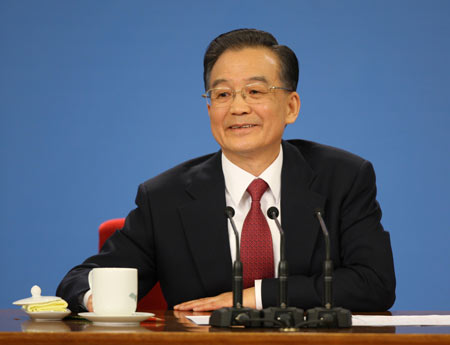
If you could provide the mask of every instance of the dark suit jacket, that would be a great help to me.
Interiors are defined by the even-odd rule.
[[[284,153],[281,184],[282,223],[286,240],[286,255],[290,272],[288,297],[292,306],[307,308],[321,305],[323,290],[322,267],[324,259],[324,238],[313,212],[318,207],[323,209],[331,240],[332,259],[335,267],[333,292],[334,304],[355,311],[382,311],[391,307],[395,299],[395,276],[389,236],[380,225],[381,211],[376,199],[375,175],[370,162],[342,150],[302,140],[282,141]],[[105,244],[101,252],[70,271],[58,287],[57,295],[67,300],[72,311],[80,310],[80,297],[88,290],[87,275],[91,268],[100,266],[137,267],[139,271],[139,297],[143,297],[150,288],[159,280],[169,308],[181,302],[231,291],[231,260],[225,206],[225,189],[220,152],[188,161],[149,180],[139,186],[136,201],[137,207],[127,216],[124,228],[113,235]],[[262,285],[263,307],[277,305],[277,279],[264,279]]]

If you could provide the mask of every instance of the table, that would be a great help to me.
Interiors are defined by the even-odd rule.
[[[197,326],[185,318],[186,315],[193,315],[193,312],[155,311],[156,316],[161,320],[153,321],[146,321],[135,327],[103,327],[95,325],[85,320],[73,319],[61,321],[41,322],[33,321],[20,309],[0,310],[0,344],[82,344],[86,345],[95,344],[181,344],[185,345],[194,344],[268,344],[272,345],[285,344],[406,344],[450,344],[450,326],[403,327],[353,327],[349,329],[330,330],[326,329],[303,329],[298,332],[287,333],[274,329],[246,329],[242,328],[222,329],[206,326]],[[450,312],[391,312],[396,315],[413,314],[450,314]]]

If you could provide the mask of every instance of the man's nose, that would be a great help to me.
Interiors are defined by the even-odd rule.
[[[250,108],[247,102],[246,101],[242,91],[240,89],[238,92],[237,90],[230,106],[231,113],[234,115],[241,115],[246,114],[250,112]]]

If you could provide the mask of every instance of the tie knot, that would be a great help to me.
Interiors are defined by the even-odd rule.
[[[258,179],[253,180],[251,184],[248,186],[247,190],[250,195],[252,199],[252,201],[260,201],[261,198],[264,193],[267,189],[268,188],[268,184],[262,179],[258,178]]]

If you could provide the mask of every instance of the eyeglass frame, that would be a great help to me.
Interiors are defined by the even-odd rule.
[[[208,105],[212,106],[211,97],[207,95],[213,90],[220,89],[229,89],[232,93],[232,99],[230,103],[229,104],[225,103],[224,102],[225,106],[230,104],[235,100],[236,96],[237,93],[240,92],[243,99],[247,104],[249,104],[246,99],[246,94],[245,96],[244,89],[249,86],[254,85],[255,85],[255,83],[251,83],[246,85],[242,88],[239,90],[235,90],[231,88],[227,87],[221,88],[220,87],[208,89],[205,93],[201,95],[202,97],[206,99]],[[282,90],[290,92],[294,92],[295,91],[288,88],[276,86],[270,86],[272,87],[268,87],[268,91],[272,93],[272,90]],[[208,104],[208,99],[210,100]],[[255,104],[259,104],[257,103],[252,103]]]

